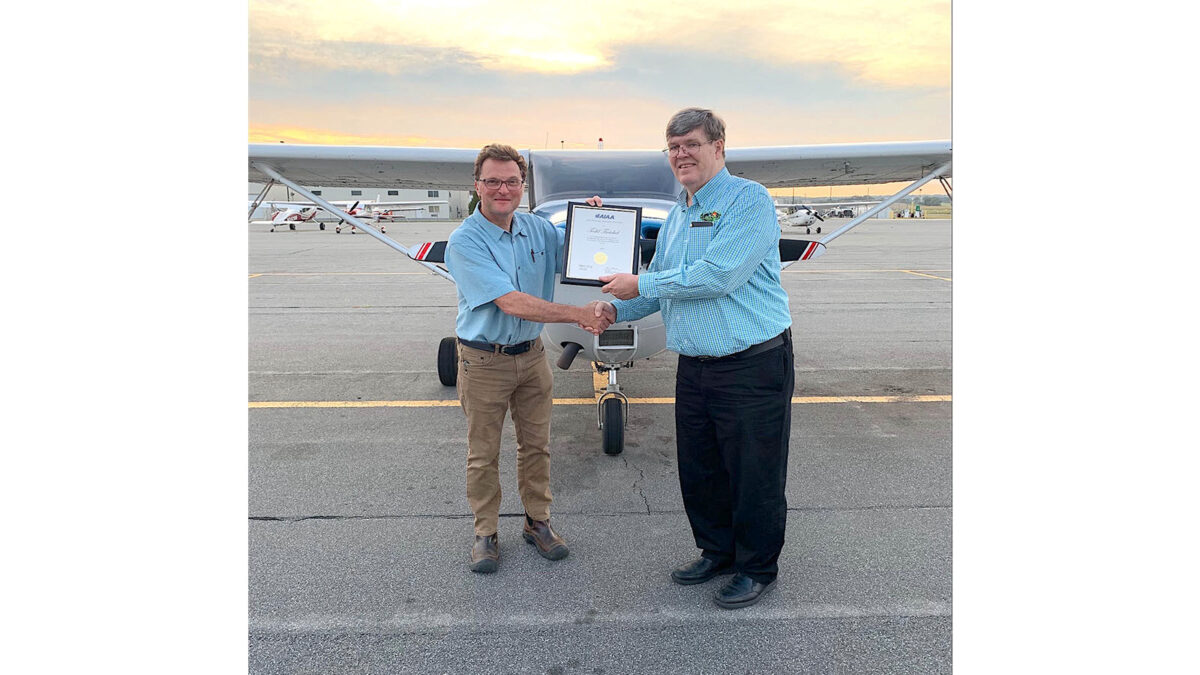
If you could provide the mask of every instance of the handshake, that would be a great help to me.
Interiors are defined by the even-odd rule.
[[[578,317],[577,326],[597,336],[608,328],[616,319],[616,310],[612,304],[605,301],[597,300],[578,308]]]

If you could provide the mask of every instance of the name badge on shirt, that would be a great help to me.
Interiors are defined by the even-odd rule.
[[[701,221],[695,221],[691,223],[691,227],[695,228],[702,227],[709,227],[713,226],[713,222]]]

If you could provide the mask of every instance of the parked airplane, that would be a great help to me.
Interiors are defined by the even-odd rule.
[[[249,181],[267,183],[264,193],[277,181],[349,222],[438,275],[454,281],[444,264],[445,240],[406,247],[313,194],[302,185],[461,189],[471,189],[476,149],[322,146],[283,144],[250,144],[249,149]],[[819,240],[780,239],[780,257],[784,267],[820,256],[832,240],[934,179],[950,175],[952,154],[950,141],[730,148],[725,153],[729,173],[754,180],[769,188],[872,184],[907,181],[911,184]],[[641,265],[643,270],[654,254],[657,232],[681,191],[663,151],[621,151],[531,150],[522,152],[528,164],[528,198],[532,211],[560,227],[565,223],[569,203],[599,194],[606,206],[642,207]],[[543,335],[546,347],[562,353],[557,365],[566,370],[580,353],[600,372],[608,375],[608,387],[596,403],[604,453],[619,454],[623,449],[628,400],[616,381],[620,370],[665,351],[665,327],[659,312],[636,321],[615,323],[597,337],[572,324],[546,324]],[[455,337],[441,339],[437,360],[439,380],[448,387],[456,384],[457,364]],[[607,298],[598,287],[556,284],[554,301],[576,305]]]
[[[378,223],[391,222],[404,218],[398,213],[405,212],[420,211],[428,206],[449,205],[446,200],[384,201],[374,200],[336,200],[328,202],[343,212],[352,216],[368,217]],[[311,221],[321,207],[317,203],[309,202],[263,202],[273,211],[271,232],[277,224],[288,224],[290,230],[295,230],[295,223]],[[339,233],[346,219],[339,219],[334,231]],[[250,208],[251,214],[258,205],[252,201]],[[351,234],[356,233],[356,227],[351,223]],[[325,224],[318,221],[319,229],[324,230]],[[379,231],[387,232],[382,225]],[[338,212],[330,212],[337,216]]]
[[[793,226],[806,228],[806,234],[811,234],[811,227],[819,221],[823,222],[827,218],[838,218],[843,217],[852,218],[857,207],[878,205],[880,201],[834,202],[816,203],[812,205],[816,209],[804,204],[775,204],[781,225]],[[816,226],[816,232],[820,234],[823,228]]]

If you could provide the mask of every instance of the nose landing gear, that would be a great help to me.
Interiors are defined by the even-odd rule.
[[[628,397],[620,391],[616,378],[620,366],[607,366],[596,364],[597,372],[608,372],[608,386],[597,402],[598,426],[602,433],[602,443],[603,451],[609,455],[619,455],[623,450],[625,425],[627,420],[628,406]]]

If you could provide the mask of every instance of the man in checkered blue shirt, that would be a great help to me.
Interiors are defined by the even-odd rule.
[[[691,108],[678,112],[667,124],[667,160],[684,189],[659,233],[654,257],[645,273],[600,277],[617,302],[596,304],[595,312],[613,321],[632,321],[661,310],[666,330],[667,348],[679,354],[675,407],[678,466],[683,502],[701,557],[672,571],[673,581],[686,585],[702,583],[722,574],[735,574],[715,595],[716,604],[731,609],[753,605],[775,584],[786,521],[785,492],[794,374],[788,298],[780,283],[779,228],[773,200],[763,185],[731,175],[725,167],[724,122],[710,110]]]

